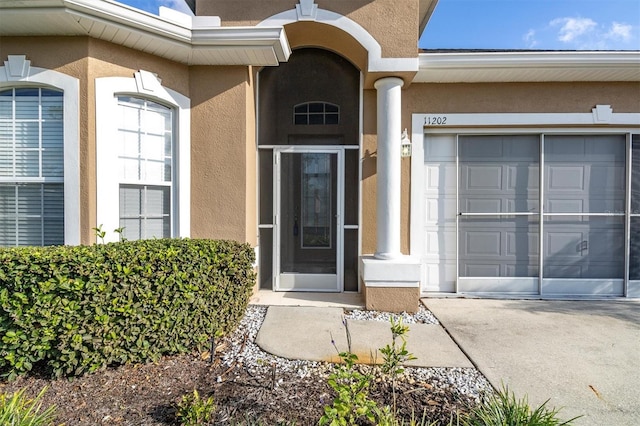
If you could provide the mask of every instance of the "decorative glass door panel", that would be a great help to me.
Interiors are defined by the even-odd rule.
[[[334,221],[335,213],[335,205],[332,201],[333,185],[335,170],[335,160],[332,168],[332,154],[320,153],[301,153],[301,160],[301,197],[302,205],[301,248],[331,249],[333,245],[332,237],[335,233]]]
[[[277,219],[277,238],[274,242],[274,252],[279,254],[275,260],[276,290],[313,291],[340,291],[338,283],[338,257],[341,253],[340,237],[341,233],[336,232],[341,228],[339,212],[340,208],[338,195],[341,178],[338,174],[339,152],[319,152],[308,148],[290,151],[284,150],[276,153],[276,188],[277,193],[275,215]]]

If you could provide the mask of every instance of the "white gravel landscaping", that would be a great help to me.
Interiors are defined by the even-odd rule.
[[[262,377],[279,373],[287,373],[294,374],[301,378],[315,376],[325,378],[332,368],[332,364],[323,362],[299,360],[291,360],[276,356],[263,351],[255,342],[256,337],[265,317],[268,308],[265,306],[249,305],[237,330],[225,339],[226,348],[222,364],[230,366],[240,364],[248,370],[250,374]],[[406,367],[404,374],[404,379],[410,382],[425,382],[433,386],[452,387],[462,394],[478,400],[483,392],[491,391],[491,385],[476,368],[422,368]],[[404,313],[400,315],[405,324],[425,323],[430,324],[438,324],[437,319],[426,308],[422,307],[416,314]],[[389,321],[391,314],[383,312],[353,310],[345,312],[345,318],[360,320]]]

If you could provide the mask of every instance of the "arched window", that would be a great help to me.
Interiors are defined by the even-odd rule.
[[[119,227],[123,228],[123,236],[129,239],[171,238],[173,163],[173,109],[146,99],[129,96],[117,96],[119,113],[118,119]]]
[[[133,78],[109,77],[96,79],[97,183],[98,190],[97,209],[97,223],[102,225],[106,233],[105,241],[117,240],[117,235],[112,230],[123,228],[122,235],[129,240],[174,237],[190,237],[190,102],[188,98],[163,86],[157,76],[149,72],[139,70]]]
[[[56,71],[32,66],[26,55],[8,55],[4,66],[0,66],[0,246],[52,245],[65,244],[71,245],[80,243],[79,135],[79,80],[73,77]]]
[[[338,105],[326,102],[308,102],[299,104],[294,107],[294,125],[335,125],[339,124],[340,118],[340,109]]]

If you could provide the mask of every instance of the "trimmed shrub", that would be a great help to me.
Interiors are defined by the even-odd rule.
[[[246,308],[255,280],[253,269],[254,253],[249,245],[228,241],[179,239],[157,239],[88,246],[38,247],[0,249],[0,373],[11,378],[29,371],[38,363],[54,376],[77,375],[94,371],[109,365],[152,361],[164,354],[175,354],[204,349],[213,335],[226,333],[235,328]]]

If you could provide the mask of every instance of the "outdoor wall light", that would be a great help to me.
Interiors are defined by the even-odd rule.
[[[401,157],[411,157],[412,151],[411,140],[409,139],[407,129],[405,128],[402,134],[401,143]]]

